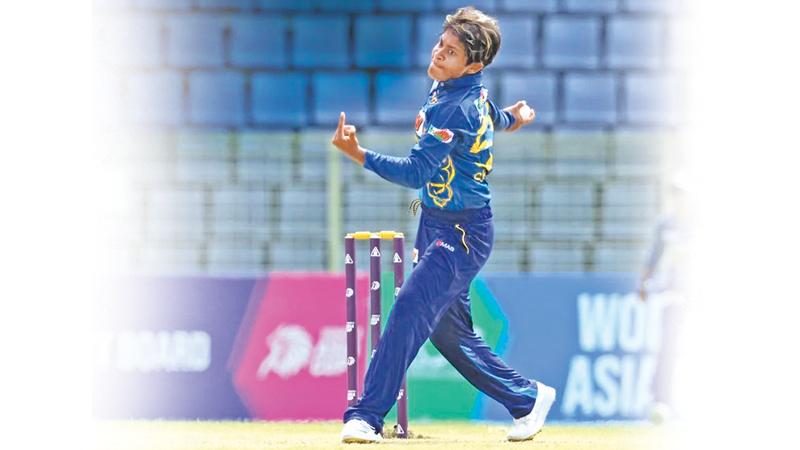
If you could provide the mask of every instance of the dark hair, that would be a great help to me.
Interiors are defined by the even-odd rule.
[[[497,20],[481,11],[470,6],[459,9],[452,14],[446,16],[443,26],[443,31],[450,30],[455,34],[464,45],[467,55],[467,64],[480,62],[487,66],[492,62],[499,49],[501,41],[501,34]]]

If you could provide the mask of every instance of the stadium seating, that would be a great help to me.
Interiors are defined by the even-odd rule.
[[[634,246],[621,242],[606,242],[603,241],[593,244],[593,265],[592,270],[598,272],[628,272],[639,273],[643,266],[645,249],[641,246]]]
[[[613,124],[617,119],[617,85],[616,78],[610,74],[601,73],[595,74],[586,74],[570,73],[564,77],[564,106],[563,117],[565,121],[576,124],[580,123],[589,124]]]
[[[409,129],[413,129],[413,125],[418,112],[425,102],[427,94],[431,81],[426,75],[419,73],[402,73],[382,72],[377,75],[375,80],[376,100],[375,121],[382,125],[406,125]]]
[[[623,239],[631,240],[638,239],[643,240],[651,237],[659,202],[657,186],[652,183],[609,182],[604,185],[601,197],[601,228],[600,233],[605,240]]]
[[[524,99],[536,112],[536,118],[533,124],[535,126],[552,124],[557,120],[558,106],[557,102],[558,88],[556,75],[550,73],[534,72],[506,72],[500,80],[502,94],[498,106],[503,107]]]
[[[576,183],[572,184],[543,184],[537,191],[536,196],[538,235],[543,239],[584,241],[593,239],[595,231],[594,220],[595,186],[587,183]]]
[[[304,137],[300,146],[300,158],[302,162],[299,172],[299,179],[295,181],[321,182],[325,181],[328,175],[328,156],[330,149],[330,141],[333,131],[325,133],[317,133],[313,135]]]
[[[406,233],[408,247],[414,240],[418,219],[407,212],[416,191],[395,186],[331,150],[330,138],[342,110],[359,129],[359,139],[364,147],[404,157],[415,142],[411,124],[431,84],[425,73],[445,15],[466,4],[453,0],[105,0],[95,2],[96,61],[100,67],[95,84],[100,95],[118,99],[118,113],[99,106],[98,123],[112,127],[130,124],[136,129],[118,150],[136,195],[131,204],[137,216],[128,218],[130,248],[121,257],[139,271],[198,274],[254,274],[270,270],[326,270],[328,266],[329,186],[332,172],[342,182],[341,229],[393,228]],[[494,169],[488,180],[492,187],[497,241],[486,271],[639,271],[643,252],[660,209],[664,171],[680,149],[671,132],[681,124],[680,83],[687,58],[685,3],[681,0],[484,0],[473,4],[499,18],[504,42],[496,61],[483,75],[492,100],[501,108],[523,98],[538,112],[534,124],[517,133],[495,132]]]
[[[416,11],[431,11],[435,9],[438,2],[435,0],[376,0],[378,7],[383,11],[401,11],[405,12]]]
[[[549,140],[544,134],[523,132],[515,133],[497,132],[494,139],[494,168],[488,179],[493,191],[496,186],[507,184],[519,190],[521,186],[529,187],[547,179],[551,172],[551,159],[549,155]]]
[[[370,82],[369,75],[359,72],[315,72],[312,78],[312,88],[314,93],[313,106],[313,122],[317,124],[334,125],[338,122],[340,112],[345,111],[348,123],[360,125],[370,122],[369,111],[369,90]]]
[[[220,275],[234,275],[238,276],[249,275],[259,275],[263,273],[266,265],[266,244],[224,240],[220,239],[212,239],[207,248],[206,261],[206,270],[210,273]]]
[[[412,21],[410,16],[364,16],[356,19],[355,26],[355,61],[358,66],[364,68],[392,67],[399,68],[407,68],[411,63],[411,39]]]
[[[529,69],[534,67],[536,63],[537,31],[537,21],[532,17],[501,16],[497,19],[503,25],[502,45],[491,67],[494,68],[510,68]]]
[[[416,44],[415,61],[416,65],[422,68],[427,68],[431,60],[431,53],[432,49],[436,44],[442,31],[442,26],[444,19],[440,14],[433,14],[431,15],[420,15],[416,21]]]
[[[287,239],[313,239],[324,241],[326,234],[325,230],[326,212],[326,203],[325,186],[320,183],[312,183],[308,182],[302,185],[294,186],[285,186],[280,194],[279,215],[280,225],[278,229],[280,240]]]
[[[672,145],[664,134],[652,132],[639,132],[620,130],[612,136],[612,147],[613,151],[612,164],[612,176],[620,178],[642,178],[650,180],[658,179],[661,173],[661,160],[666,151],[674,150]]]
[[[347,68],[351,63],[350,48],[348,40],[350,21],[348,17],[343,15],[317,15],[313,16],[299,16],[294,19],[292,27],[292,62],[295,67],[306,68]]]
[[[563,15],[548,16],[544,21],[544,32],[543,61],[546,66],[552,68],[575,68],[592,69],[599,67],[600,55],[600,45],[601,23],[600,19],[595,17],[578,17]]]
[[[609,139],[606,133],[598,132],[573,130],[568,133],[558,134],[553,137],[551,144],[553,156],[553,163],[552,172],[560,179],[593,180],[600,181],[607,176],[608,169],[606,165],[609,148]]]
[[[527,264],[530,271],[543,272],[583,272],[586,267],[586,253],[584,245],[570,242],[565,242],[535,241],[530,243],[529,247]]]
[[[183,15],[179,16],[172,16],[166,19],[167,32],[166,59],[169,65],[179,68],[216,68],[225,66],[226,59],[223,38],[226,22],[223,17],[211,15]]]
[[[497,0],[498,7],[505,11],[521,11],[540,12],[538,11],[547,12],[555,12],[558,8],[558,0]]]
[[[263,189],[254,189],[247,186],[235,186],[225,185],[215,190],[212,195],[211,222],[211,233],[215,240],[232,243],[241,242],[250,244],[253,237],[259,237],[263,239],[271,239],[273,234],[272,221],[275,214],[271,204],[271,191]]]
[[[531,234],[531,225],[533,218],[533,208],[532,193],[530,189],[520,189],[519,185],[492,182],[492,209],[495,220],[495,233],[499,236],[523,240]]]
[[[653,69],[657,68],[661,60],[660,51],[663,45],[663,25],[658,19],[622,16],[609,18],[606,29],[607,37],[607,63],[610,68],[634,68]]]
[[[466,4],[473,6],[478,9],[484,11],[494,11],[497,0],[472,0]],[[440,0],[440,8],[449,13],[461,7],[466,6],[464,1],[459,0]]]
[[[189,75],[189,120],[190,124],[213,126],[240,126],[245,124],[245,92],[245,80],[242,74],[232,71],[216,71],[212,72],[194,72]]]
[[[141,16],[123,17],[108,15],[96,20],[94,31],[95,44],[94,48],[97,60],[110,66],[123,67],[148,68],[157,67],[162,63],[163,55],[161,47],[161,20],[156,17]]]
[[[618,7],[620,0],[564,0],[564,6],[567,11],[579,13],[582,12],[602,12],[606,13],[615,11]]]
[[[523,264],[526,259],[526,246],[517,241],[503,239],[498,237],[494,243],[491,256],[481,271],[482,273],[501,272],[511,273],[520,272]]]
[[[327,268],[326,264],[325,239],[324,234],[317,235],[299,238],[290,238],[270,241],[268,245],[269,249],[268,267],[272,270],[281,271],[321,271]]]
[[[362,13],[368,13],[373,10],[377,0],[349,0],[345,1],[337,0],[312,0],[312,3],[322,11],[342,11]]]
[[[285,68],[288,64],[288,56],[285,51],[287,38],[287,22],[278,17],[251,16],[237,16],[231,18],[230,33],[230,64],[241,67],[252,68],[266,67],[273,68]]]
[[[308,77],[304,73],[282,72],[278,73],[255,73],[251,80],[251,103],[253,123],[280,126],[302,126],[308,122],[307,101],[307,95],[309,83]]]
[[[254,0],[258,8],[269,11],[289,11],[293,12],[302,11],[310,11],[316,5],[316,0]]]
[[[676,79],[668,75],[654,75],[633,73],[627,76],[624,81],[625,91],[625,106],[624,110],[626,122],[633,124],[645,124],[650,125],[673,126],[681,123],[677,112],[681,110],[679,103],[681,89]]]
[[[148,240],[160,242],[165,241],[181,242],[192,241],[202,241],[205,237],[204,215],[205,211],[205,195],[204,190],[177,188],[161,188],[149,191],[146,198],[147,210],[145,229],[145,236]]]
[[[264,183],[276,184],[291,183],[296,177],[293,161],[295,157],[295,135],[291,133],[262,133],[251,132],[238,134],[236,154],[235,175],[237,181],[245,183],[253,183],[257,186]]]
[[[185,114],[183,106],[183,79],[181,75],[172,71],[147,72],[131,73],[127,79],[127,108],[129,120],[137,124],[162,125],[170,126],[181,125],[185,119]]]
[[[216,10],[245,10],[252,9],[255,3],[255,0],[196,0],[196,5],[199,9]]]
[[[231,168],[229,164],[231,150],[231,136],[227,133],[212,132],[196,133],[189,133],[181,132],[176,139],[176,180],[181,183],[202,185],[204,183],[214,183],[221,184],[231,179]]]
[[[643,12],[647,13],[658,12],[662,13],[677,12],[685,10],[688,0],[625,0],[625,5],[628,11],[637,12]]]

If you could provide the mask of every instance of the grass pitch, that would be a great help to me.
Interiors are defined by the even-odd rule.
[[[355,449],[371,447],[366,444],[341,444],[338,437],[342,424],[338,422],[311,422],[161,421],[97,421],[95,425],[95,448],[108,450],[191,450],[308,449]],[[390,438],[377,445],[387,448],[485,450],[500,448],[544,448],[597,450],[660,449],[673,448],[674,438],[672,427],[629,424],[576,425],[572,424],[548,425],[531,441],[512,443],[504,439],[510,425],[466,421],[452,422],[411,423],[412,438],[405,440]]]

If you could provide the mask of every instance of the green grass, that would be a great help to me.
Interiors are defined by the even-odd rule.
[[[113,450],[202,450],[295,449],[368,448],[368,445],[341,444],[338,439],[341,422],[285,422],[183,421],[97,421],[95,425],[95,448]],[[475,422],[431,422],[411,424],[412,440],[386,439],[379,445],[390,448],[480,450],[499,448],[546,448],[600,450],[651,449],[673,448],[675,430],[671,427],[627,424],[587,425],[548,425],[531,441],[516,443],[507,442],[504,437],[509,427],[499,424]]]

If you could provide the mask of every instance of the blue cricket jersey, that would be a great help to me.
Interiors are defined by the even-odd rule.
[[[427,99],[417,116],[415,125],[417,141],[408,157],[394,157],[367,150],[364,167],[391,182],[419,190],[422,205],[439,210],[452,211],[481,208],[488,205],[491,199],[490,187],[486,179],[492,169],[493,161],[492,148],[495,125],[503,130],[514,124],[515,120],[512,114],[498,109],[488,98],[488,90],[482,86],[482,72],[442,82],[434,82]]]

